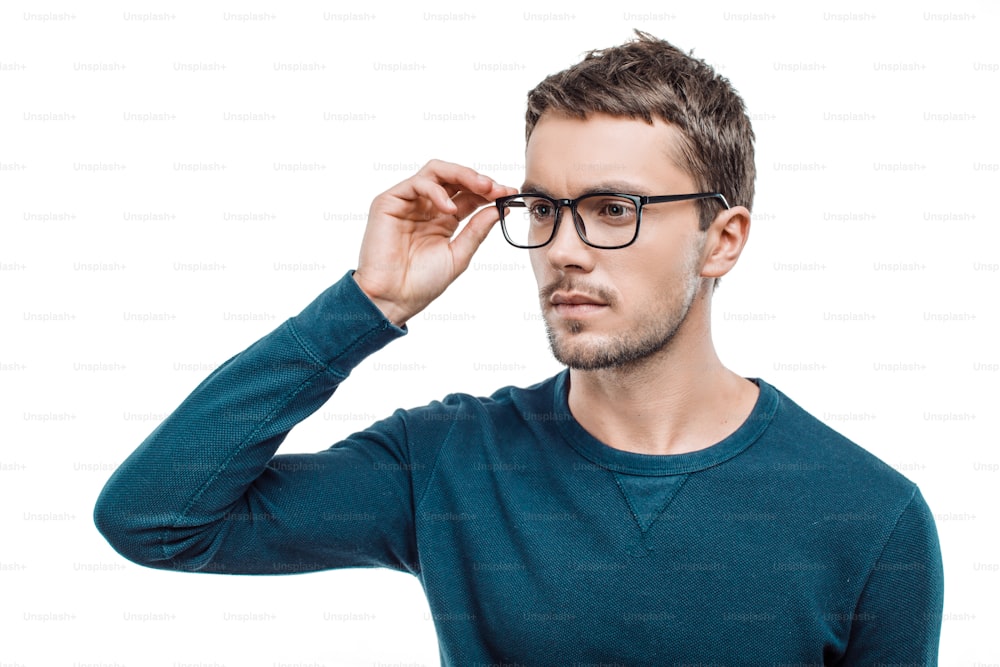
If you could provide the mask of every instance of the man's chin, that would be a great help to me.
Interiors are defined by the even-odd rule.
[[[573,370],[598,370],[619,367],[627,362],[622,355],[622,350],[615,348],[615,342],[578,331],[565,334],[550,335],[550,348],[557,361]],[[576,324],[582,329],[582,325]]]
[[[598,353],[585,353],[575,350],[568,353],[565,351],[553,349],[553,354],[557,361],[570,369],[580,371],[594,371],[615,368],[621,368],[630,364],[628,362],[620,359],[612,358],[604,354]]]
[[[624,337],[616,335],[606,335],[584,329],[583,324],[577,323],[581,330],[576,332],[570,332],[548,328],[550,349],[557,361],[574,370],[588,371],[610,369],[634,369],[667,348],[673,340],[676,328],[659,331],[648,331],[645,336]]]

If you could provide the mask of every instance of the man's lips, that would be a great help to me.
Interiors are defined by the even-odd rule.
[[[606,306],[607,304],[596,298],[579,293],[564,293],[556,292],[550,298],[551,305],[589,305]]]
[[[578,293],[559,293],[557,292],[550,297],[550,303],[554,311],[563,316],[579,317],[599,312],[606,308],[607,304],[594,297]]]

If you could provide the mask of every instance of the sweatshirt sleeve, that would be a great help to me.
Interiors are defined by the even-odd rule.
[[[936,666],[938,662],[938,651],[943,609],[944,578],[940,547],[933,517],[919,490],[915,488],[913,497],[899,518],[881,554],[869,575],[852,622],[848,648],[840,664],[853,666],[888,664]]]
[[[225,573],[276,574],[355,566],[379,566],[416,571],[416,552],[413,522],[413,495],[404,419],[401,411],[321,453],[273,456],[290,429],[320,407],[361,360],[407,331],[393,326],[355,284],[350,271],[298,314],[215,370],[164,420],[112,475],[98,498],[94,514],[96,526],[117,551],[134,562],[156,568]]]

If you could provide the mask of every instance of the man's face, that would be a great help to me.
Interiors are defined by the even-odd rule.
[[[633,245],[617,250],[598,249],[585,245],[575,230],[569,210],[563,208],[558,232],[549,245],[529,251],[554,357],[567,366],[582,370],[623,367],[665,348],[684,321],[702,281],[700,274],[706,235],[698,230],[698,207],[693,201],[645,205],[638,237]],[[694,180],[672,160],[680,135],[674,127],[658,120],[653,126],[643,121],[597,114],[581,120],[547,112],[536,125],[527,144],[525,192],[543,193],[555,198],[572,198],[597,190],[643,195],[696,193]]]

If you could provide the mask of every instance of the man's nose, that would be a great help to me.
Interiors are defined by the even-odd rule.
[[[546,248],[549,261],[554,267],[559,269],[570,266],[575,266],[581,268],[588,268],[592,260],[592,255],[595,249],[585,244],[577,230],[572,210],[569,206],[562,206],[559,210],[559,216],[554,236]]]

